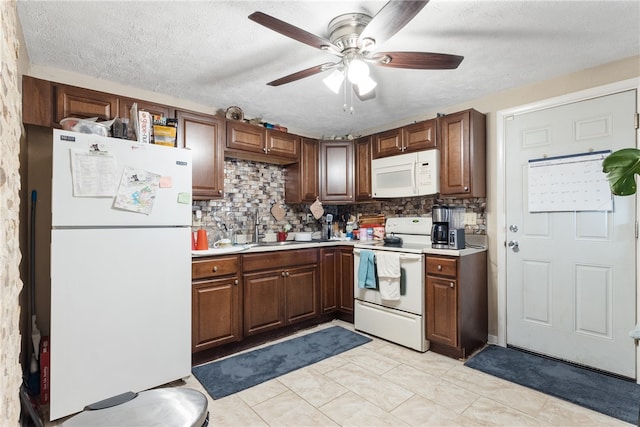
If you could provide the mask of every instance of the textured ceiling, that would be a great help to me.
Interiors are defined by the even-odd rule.
[[[433,0],[406,26],[378,49],[386,51],[424,51],[462,55],[465,59],[457,70],[428,71],[372,67],[371,74],[378,83],[375,99],[363,102],[353,97],[354,114],[343,111],[344,95],[331,93],[322,83],[323,73],[278,87],[266,86],[267,82],[315,65],[335,61],[336,57],[271,31],[247,18],[253,11],[260,11],[328,39],[327,25],[332,18],[343,13],[358,12],[373,15],[385,5],[385,1],[125,1],[46,1],[18,0],[18,11],[31,64],[57,68],[172,96],[223,110],[232,105],[242,107],[247,118],[256,117],[300,131],[304,135],[316,137],[355,134],[489,94],[640,54],[640,1],[467,1]]]

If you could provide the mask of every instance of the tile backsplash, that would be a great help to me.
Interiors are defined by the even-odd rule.
[[[301,231],[321,231],[321,222],[312,218],[307,222],[307,215],[310,211],[310,204],[301,204],[289,205],[285,203],[284,170],[282,166],[250,161],[231,159],[225,159],[224,197],[222,199],[193,202],[193,229],[205,228],[208,232],[210,242],[218,240],[225,229],[237,234],[247,234],[249,241],[253,239],[255,216],[257,211],[260,219],[260,233],[282,231],[285,225],[289,223],[292,232]],[[402,216],[430,216],[433,204],[446,204],[452,206],[464,207],[466,213],[475,213],[476,225],[466,225],[466,234],[486,234],[485,212],[487,199],[439,199],[428,196],[423,197],[388,199],[354,205],[324,205],[325,212],[334,214],[334,218],[347,218],[350,214],[356,216],[363,214],[383,214],[387,217]],[[269,213],[274,204],[283,208],[286,214],[284,220],[279,222]]]

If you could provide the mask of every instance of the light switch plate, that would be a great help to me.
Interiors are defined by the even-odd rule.
[[[468,225],[476,225],[477,223],[477,217],[475,212],[466,212],[465,215],[465,224]]]

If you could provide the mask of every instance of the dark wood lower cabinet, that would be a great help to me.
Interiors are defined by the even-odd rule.
[[[426,255],[426,290],[425,294],[426,304],[426,330],[427,338],[430,342],[430,350],[456,358],[466,358],[487,342],[488,330],[486,251],[465,256],[455,257]]]
[[[339,249],[339,256],[340,274],[338,282],[340,284],[339,307],[340,318],[346,321],[353,322],[354,298],[354,275],[353,264],[354,260],[352,247]]]
[[[319,315],[319,295],[318,266],[316,264],[305,266],[285,269],[284,285],[285,303],[285,312],[286,324],[290,324],[314,318]]]
[[[354,281],[353,272],[353,249],[350,245],[349,247],[342,247],[321,249],[321,290],[322,288],[321,310],[321,314],[338,312],[338,317],[343,320],[353,322],[353,302],[354,296],[353,285]]]
[[[320,308],[319,302],[320,296],[318,260],[318,249],[302,249],[300,250],[260,253],[243,255],[244,311],[244,335],[250,336],[316,317],[320,314]]]
[[[295,249],[279,251],[196,258],[192,262],[192,363],[198,364],[285,336],[295,331],[337,318],[353,323],[353,247],[350,245],[308,249]]]
[[[194,259],[192,263],[192,352],[197,352],[233,342],[240,341],[242,337],[242,288],[239,277],[239,258],[236,254],[232,256],[211,257]]]
[[[320,250],[321,280],[321,314],[332,313],[338,310],[339,298],[339,285],[337,272],[339,267],[338,260],[339,251],[332,247],[330,248],[325,248]]]
[[[244,334],[248,336],[281,327],[285,325],[284,316],[283,285],[284,279],[281,275],[281,270],[271,270],[271,271],[243,274],[243,280],[245,288],[244,297]]]
[[[193,285],[192,290],[192,316],[194,320],[192,327],[192,351],[199,351],[216,346],[241,340],[239,287],[237,278],[226,278],[201,282]]]

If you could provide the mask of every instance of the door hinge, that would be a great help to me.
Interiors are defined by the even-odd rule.
[[[634,121],[634,125],[635,129],[639,129],[640,125],[640,113],[635,113]]]
[[[635,224],[635,238],[638,239],[639,232],[638,227],[638,221],[636,221]]]

